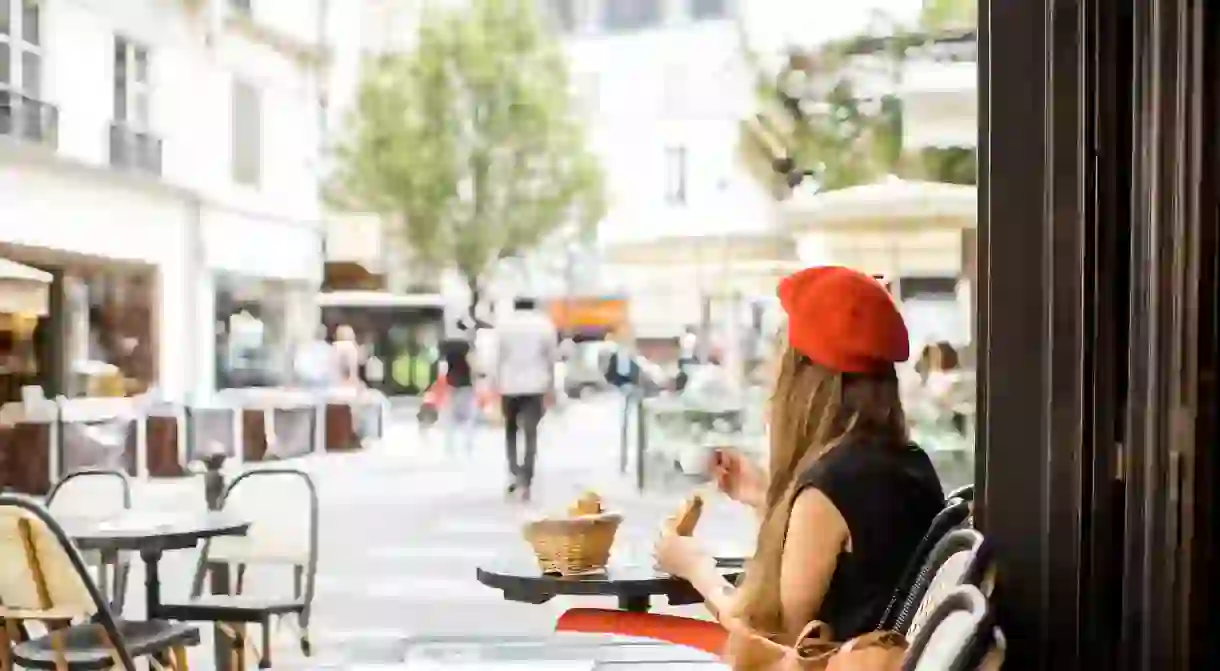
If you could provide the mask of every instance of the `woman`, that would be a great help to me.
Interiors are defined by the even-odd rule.
[[[691,538],[665,534],[655,550],[660,568],[690,581],[705,597],[709,607],[725,624],[740,623],[789,645],[810,620],[826,622],[837,640],[847,640],[875,628],[914,550],[944,502],[940,482],[926,454],[908,441],[894,366],[910,356],[907,329],[889,294],[874,278],[845,268],[819,267],[799,272],[781,281],[778,293],[789,322],[770,408],[770,465],[766,474],[750,465],[741,455],[721,450],[712,468],[720,488],[733,499],[756,508],[761,518],[756,552],[740,590],[735,590],[719,575],[714,562]]]

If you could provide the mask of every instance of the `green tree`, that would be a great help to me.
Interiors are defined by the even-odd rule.
[[[583,125],[573,109],[565,60],[555,39],[544,29],[528,0],[478,0],[460,8],[427,8],[421,18],[414,49],[408,53],[383,56],[368,64],[347,133],[336,148],[336,169],[329,193],[341,204],[379,212],[391,226],[393,244],[404,244],[414,262],[435,271],[454,266],[471,289],[471,309],[478,303],[481,277],[500,259],[531,250],[569,224],[586,230],[598,224],[606,209],[601,166],[587,147]]]
[[[924,30],[930,32],[938,32],[954,30],[967,30],[974,29],[977,25],[977,16],[978,0],[924,0],[921,10],[920,19],[920,27]]]
[[[973,149],[961,148],[910,150],[903,146],[903,112],[901,100],[893,93],[865,100],[855,92],[855,66],[866,58],[873,69],[890,73],[893,90],[898,90],[909,51],[934,39],[930,33],[905,31],[891,23],[885,36],[861,35],[829,43],[816,50],[792,51],[777,75],[758,65],[758,58],[751,56],[758,72],[757,97],[764,111],[744,127],[741,155],[747,167],[779,197],[787,193],[794,180],[786,180],[780,167],[805,176],[820,190],[832,190],[875,181],[887,175],[956,183],[976,183]],[[930,21],[953,15],[948,10],[934,9]],[[949,5],[957,0],[930,0],[929,4]],[[789,157],[792,165],[783,165]]]

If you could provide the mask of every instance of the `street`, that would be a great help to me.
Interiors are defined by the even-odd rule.
[[[472,454],[446,455],[440,431],[422,435],[409,412],[396,412],[384,439],[361,452],[313,457],[281,463],[311,472],[318,486],[321,512],[321,548],[313,620],[310,627],[315,650],[314,663],[392,662],[406,637],[461,635],[535,635],[550,632],[559,613],[576,604],[614,606],[613,600],[557,598],[544,605],[514,604],[475,580],[476,566],[499,556],[530,554],[519,528],[530,516],[561,511],[586,488],[601,492],[608,507],[622,512],[626,519],[616,538],[615,557],[628,561],[650,561],[651,542],[661,521],[675,510],[691,485],[651,489],[641,496],[630,478],[618,473],[620,401],[609,395],[575,403],[546,417],[541,432],[538,469],[531,506],[504,501],[505,472],[502,431],[497,427],[482,428]],[[711,500],[697,535],[717,554],[741,554],[753,540],[750,514],[729,501]],[[203,507],[202,482],[193,479],[147,483],[138,489],[137,504],[161,510]],[[165,558],[162,573],[167,600],[185,597],[197,554],[189,551]],[[290,571],[282,566],[249,569],[244,591],[254,593],[290,589]],[[288,625],[277,633],[275,668],[304,668]],[[141,616],[143,581],[141,567],[134,565],[128,600],[128,616]],[[205,627],[205,643],[192,651],[192,663],[211,668],[210,627]],[[699,613],[702,607],[687,607],[673,612]],[[300,520],[285,520],[285,528],[299,526]]]

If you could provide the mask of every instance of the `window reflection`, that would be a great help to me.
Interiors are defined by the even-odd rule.
[[[286,382],[284,353],[288,350],[286,331],[287,288],[281,283],[222,274],[217,279],[215,320],[216,344],[216,385],[218,389],[268,386],[277,386]]]
[[[64,340],[67,364],[66,396],[128,396],[143,393],[154,384],[156,372],[152,322],[152,272],[116,270],[67,270],[64,275]]]

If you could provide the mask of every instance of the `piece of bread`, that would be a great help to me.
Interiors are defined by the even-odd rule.
[[[675,516],[671,520],[671,530],[679,536],[688,536],[692,535],[702,514],[704,502],[702,496],[695,494],[686,500]]]
[[[570,516],[600,515],[603,511],[601,497],[594,492],[590,491],[581,496],[572,506],[570,506],[568,511]]]

